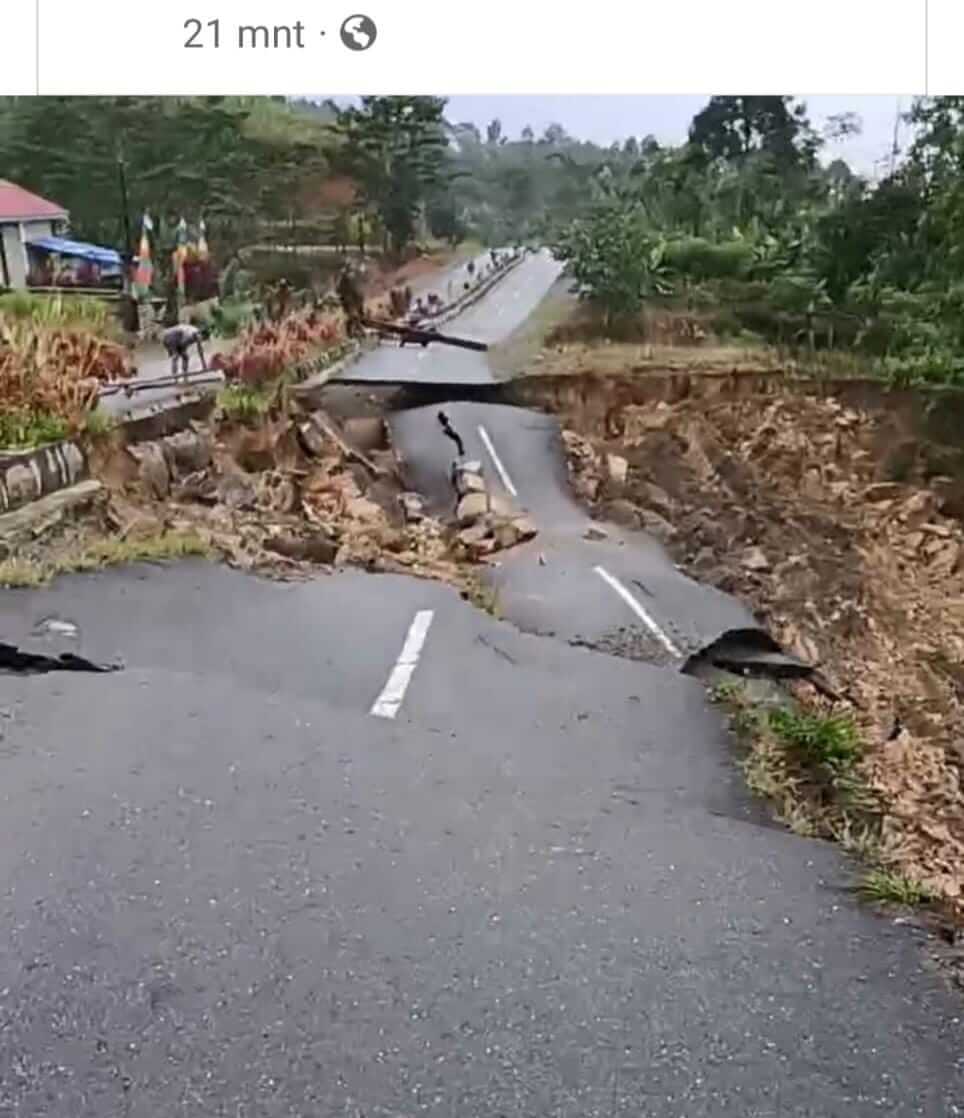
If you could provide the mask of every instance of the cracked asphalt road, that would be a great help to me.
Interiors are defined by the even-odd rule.
[[[524,505],[545,522],[546,567],[525,549],[500,569],[509,603],[533,586],[532,624],[556,628],[556,638],[526,634],[521,614],[495,621],[441,584],[348,571],[304,583],[277,584],[197,562],[65,578],[47,591],[0,594],[0,638],[32,651],[125,661],[121,673],[0,676],[0,1116],[153,1118],[180,1115],[232,1118],[576,1116],[861,1118],[881,1114],[952,1116],[964,1112],[964,1005],[929,965],[923,935],[857,905],[849,889],[853,874],[837,849],[771,827],[745,793],[720,721],[697,682],[665,667],[570,646],[577,629],[598,643],[639,619],[593,571],[600,564],[639,598],[676,641],[712,628],[741,608],[686,589],[653,542],[630,536],[584,541],[581,515],[560,487],[551,423],[520,413],[455,403],[445,409],[482,457],[481,424]],[[395,418],[395,433],[430,500],[442,499],[447,444],[418,409]],[[400,699],[394,717],[374,713],[387,690]]]

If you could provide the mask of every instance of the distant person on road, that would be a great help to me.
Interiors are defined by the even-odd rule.
[[[274,291],[272,311],[272,317],[275,322],[280,322],[287,314],[292,294],[292,290],[288,280],[286,278],[282,278],[277,285]]]
[[[410,313],[409,320],[411,324],[417,324],[426,316],[427,310],[424,302],[421,296],[416,299],[415,304]]]
[[[358,337],[363,332],[364,298],[359,284],[350,266],[346,265],[342,272],[337,285],[337,292],[347,323],[347,330],[349,337]]]
[[[191,349],[196,346],[199,355],[202,372],[207,366],[202,342],[210,336],[207,327],[198,327],[188,324],[180,323],[165,330],[161,336],[161,341],[172,363],[172,376],[177,377],[179,364],[181,368],[181,375],[186,377],[188,373]]]

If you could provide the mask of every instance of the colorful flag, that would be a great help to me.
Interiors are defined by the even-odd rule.
[[[187,259],[189,234],[186,220],[182,217],[179,222],[176,231],[174,258],[174,265],[177,278],[177,284],[179,293],[184,296],[186,289],[186,279],[185,264]]]
[[[142,224],[142,230],[136,270],[134,280],[134,292],[137,297],[144,298],[149,295],[153,279],[153,267],[149,234],[153,231],[153,223],[148,214],[144,213]]]

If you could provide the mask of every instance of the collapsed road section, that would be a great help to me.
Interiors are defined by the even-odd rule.
[[[756,621],[735,599],[683,576],[658,541],[644,533],[613,524],[599,525],[579,504],[570,487],[561,428],[554,417],[524,408],[450,400],[443,411],[460,436],[467,460],[484,463],[489,502],[499,511],[523,514],[534,529],[515,548],[483,566],[482,576],[497,600],[500,616],[527,631],[630,657],[679,666],[728,631],[755,629]],[[422,494],[430,511],[441,517],[452,515],[452,448],[437,430],[437,406],[431,405],[395,411],[387,419],[396,456],[407,485]],[[464,543],[475,546],[471,528],[459,521]]]
[[[50,591],[0,596],[0,628],[17,651],[44,618],[69,617],[94,664],[123,647],[126,671],[98,679],[96,707],[82,675],[4,680],[4,887],[10,932],[0,948],[0,970],[14,1006],[0,1059],[0,1094],[24,1112],[79,1114],[93,1097],[107,1109],[166,1113],[187,1088],[201,1109],[343,1112],[346,1106],[397,1112],[400,1082],[417,1106],[474,1113],[611,1112],[615,1074],[625,1113],[719,1106],[722,1091],[747,1113],[857,1113],[951,1114],[960,1096],[959,1004],[930,970],[906,926],[875,919],[846,898],[854,876],[834,849],[773,828],[748,795],[717,712],[706,700],[701,663],[740,675],[751,659],[784,676],[795,668],[723,579],[701,578],[692,545],[773,563],[775,540],[709,534],[694,505],[728,523],[727,459],[692,434],[634,442],[633,428],[667,412],[610,394],[606,405],[581,386],[475,384],[469,387],[330,385],[320,395],[280,392],[261,409],[220,408],[183,431],[125,445],[121,434],[98,442],[90,462],[102,493],[88,521],[62,525],[53,557],[32,541],[17,553],[19,577],[124,562],[122,571],[58,580]],[[222,556],[237,569],[185,561],[158,571],[128,561]],[[919,842],[922,831],[904,819],[898,837]]]

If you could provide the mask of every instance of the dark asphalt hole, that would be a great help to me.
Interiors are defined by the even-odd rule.
[[[780,645],[763,629],[738,629],[727,631],[716,640],[693,655],[682,665],[681,672],[688,675],[698,675],[708,667],[729,671],[741,675],[760,676],[775,679],[810,679],[814,674],[815,668],[784,652]]]
[[[100,665],[72,653],[65,653],[58,656],[48,656],[24,651],[14,645],[0,642],[0,672],[23,675],[46,674],[57,672],[109,673],[121,670],[120,665]]]
[[[447,404],[462,402],[482,403],[487,402],[497,402],[503,387],[497,383],[468,384],[452,383],[419,383],[402,384],[393,410],[402,412],[428,406],[443,406]]]

